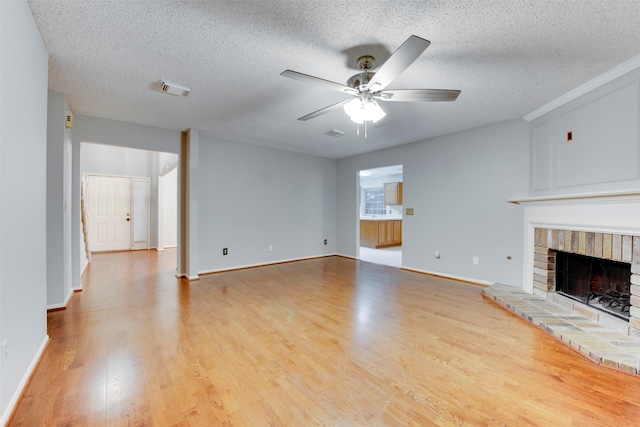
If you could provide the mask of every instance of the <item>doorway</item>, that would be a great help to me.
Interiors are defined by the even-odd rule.
[[[151,249],[161,251],[168,247],[176,247],[175,237],[178,225],[177,212],[178,207],[177,186],[178,175],[176,171],[178,163],[178,154],[152,151],[92,143],[81,143],[80,164],[82,176],[82,186],[85,190],[87,217],[86,226],[88,252],[143,250]],[[169,254],[176,254],[175,267],[177,267],[177,251],[170,251]]]
[[[394,165],[389,167],[373,168],[359,171],[359,236],[359,259],[379,264],[401,267],[402,263],[402,223],[403,165]]]

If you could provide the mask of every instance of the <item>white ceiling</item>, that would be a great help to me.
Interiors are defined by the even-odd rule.
[[[65,93],[75,113],[177,130],[196,128],[204,135],[229,141],[262,145],[333,158],[339,158],[507,120],[519,118],[640,53],[640,0],[622,0],[390,1],[330,0],[212,1],[158,1],[30,0],[31,8],[50,54],[50,89]],[[339,93],[279,76],[283,70],[290,69],[341,83],[357,72],[356,57],[373,53],[379,65],[412,34],[431,40],[431,45],[389,88],[434,88],[459,89],[463,92],[454,103],[383,103],[387,117],[368,131],[368,139],[356,135],[356,127],[340,109],[303,123],[296,118],[346,98]],[[192,93],[186,98],[162,94],[156,89],[161,78],[191,87]],[[346,133],[337,139],[323,134],[332,128]]]

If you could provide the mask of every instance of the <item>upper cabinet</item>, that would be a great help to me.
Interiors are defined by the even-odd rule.
[[[384,205],[402,205],[402,182],[395,182],[391,183],[384,183]]]

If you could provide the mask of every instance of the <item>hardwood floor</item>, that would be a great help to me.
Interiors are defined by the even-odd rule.
[[[186,426],[237,425],[241,426],[380,425],[632,426],[640,424],[640,378],[597,366],[542,331],[537,329],[482,297],[480,287],[355,260],[333,257],[204,276],[197,283],[174,279],[175,252],[141,252],[94,255],[83,292],[74,294],[67,310],[48,313],[50,343],[15,413],[11,426],[62,425],[177,425]]]

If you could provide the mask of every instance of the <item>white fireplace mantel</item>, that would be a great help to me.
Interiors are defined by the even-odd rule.
[[[559,203],[570,203],[590,200],[594,202],[599,201],[604,202],[617,199],[634,200],[640,200],[640,190],[624,190],[624,191],[581,193],[562,195],[553,195],[547,196],[529,197],[518,199],[506,200],[510,203],[523,205]]]
[[[533,265],[535,240],[534,229],[539,228],[556,229],[640,236],[640,190],[574,194],[558,196],[548,196],[524,198],[515,200],[508,200],[509,203],[515,203],[524,206],[524,238],[523,277],[522,288],[529,293],[533,293]]]

